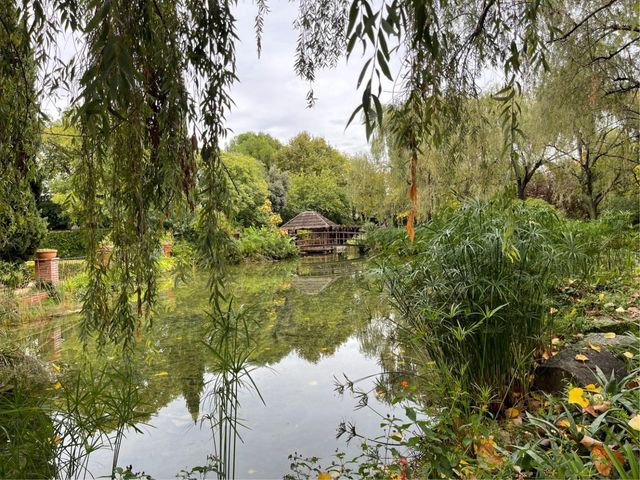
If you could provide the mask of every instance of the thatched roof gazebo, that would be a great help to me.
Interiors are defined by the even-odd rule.
[[[280,228],[287,231],[294,239],[301,252],[306,253],[325,253],[333,251],[337,247],[345,245],[348,240],[359,233],[359,227],[355,226],[351,226],[339,225],[315,211],[306,211],[299,214],[295,217],[281,226]]]
[[[336,226],[338,225],[317,212],[313,211],[304,211],[299,214],[281,226],[280,228],[286,230],[291,234],[295,233],[298,230],[307,230],[312,231]]]

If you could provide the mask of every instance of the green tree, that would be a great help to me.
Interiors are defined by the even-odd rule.
[[[389,215],[387,204],[387,175],[381,166],[375,165],[372,159],[366,156],[356,156],[351,159],[350,166],[347,176],[347,189],[349,199],[354,211],[361,220],[375,220],[381,222],[387,219]]]
[[[266,179],[270,193],[269,198],[271,202],[272,209],[275,213],[282,214],[285,210],[290,180],[289,174],[280,170],[274,165],[270,167],[266,174]]]
[[[330,145],[322,137],[312,137],[308,132],[302,132],[291,139],[277,154],[275,158],[275,162],[279,169],[296,174],[302,173],[309,174],[319,174],[325,171],[331,171],[340,182],[344,182],[344,176],[346,173],[348,165],[348,158]]]
[[[232,213],[232,220],[245,227],[267,225],[268,219],[261,207],[263,207],[269,196],[268,184],[264,178],[263,167],[255,158],[237,153],[223,153],[223,163],[228,173],[230,181]]]
[[[73,183],[74,177],[73,172],[80,166],[82,154],[81,149],[82,142],[79,129],[72,122],[71,116],[68,112],[61,118],[52,122],[43,130],[42,143],[38,158],[40,175],[46,179],[43,186],[42,195],[46,197],[48,202],[54,206],[68,222],[81,225],[82,202],[76,193],[76,189]],[[50,228],[54,229],[50,223]]]
[[[346,189],[339,184],[335,176],[326,171],[321,173],[300,173],[292,176],[287,201],[284,220],[289,219],[303,211],[310,210],[318,211],[336,223],[343,223],[350,218],[350,208]]]
[[[262,132],[245,132],[234,137],[229,144],[227,151],[232,152],[239,153],[250,156],[260,161],[264,166],[267,171],[274,165],[274,159],[279,150],[282,148],[282,144],[270,135]]]
[[[12,1],[3,7],[0,32],[0,259],[7,261],[25,260],[33,254],[46,230],[46,223],[40,218],[33,189],[37,171],[35,158],[39,143],[42,124],[35,93],[36,71],[36,64],[30,41],[29,27],[24,18],[25,13],[16,7]]]
[[[559,160],[553,168],[562,168],[576,180],[584,209],[592,220],[598,218],[603,201],[620,187],[638,162],[637,142],[640,137],[637,126],[629,117],[634,115],[633,98],[628,95],[613,95],[608,92],[610,85],[607,75],[595,65],[586,66],[574,60],[575,50],[589,47],[578,40],[573,46],[566,46],[565,55],[557,60],[554,70],[542,78],[540,93],[548,117],[547,121],[557,133],[555,139],[549,143]]]

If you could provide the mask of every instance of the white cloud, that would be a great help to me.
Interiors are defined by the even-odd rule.
[[[294,74],[295,49],[297,34],[293,27],[298,5],[289,2],[272,0],[269,4],[271,11],[265,19],[261,59],[257,58],[254,25],[256,8],[253,2],[240,2],[236,10],[238,35],[241,40],[237,46],[237,65],[240,82],[233,87],[232,93],[236,106],[229,116],[227,125],[237,134],[249,130],[266,132],[285,142],[301,131],[305,130],[316,136],[323,136],[336,148],[349,153],[354,153],[368,149],[363,127],[356,121],[345,130],[346,124],[353,110],[358,104],[360,95],[355,88],[361,65],[359,61],[343,62],[335,69],[319,72],[313,86],[316,103],[310,110],[306,105],[307,84]]]
[[[227,125],[235,135],[249,130],[267,132],[285,143],[298,133],[305,130],[315,136],[321,136],[338,149],[348,153],[357,153],[368,149],[364,128],[357,119],[345,130],[346,124],[352,112],[359,103],[361,95],[356,89],[356,84],[363,62],[357,55],[352,57],[348,63],[343,59],[335,69],[318,72],[313,86],[316,103],[312,109],[307,108],[306,97],[309,85],[294,74],[294,64],[297,33],[293,26],[298,7],[298,3],[285,0],[270,0],[268,4],[272,11],[265,17],[261,59],[257,54],[254,25],[257,8],[252,0],[241,0],[235,10],[239,40],[236,45],[238,82],[232,88],[231,95],[236,103],[227,118]],[[57,96],[51,96],[43,101],[44,110],[55,119],[68,106],[71,96],[69,92],[59,91]],[[60,34],[58,54],[66,60],[77,54],[82,45],[77,45],[68,34]]]

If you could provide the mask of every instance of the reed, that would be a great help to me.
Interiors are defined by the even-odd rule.
[[[439,216],[421,231],[409,257],[387,258],[380,265],[386,286],[395,305],[401,314],[405,337],[424,353],[424,361],[434,361],[441,373],[457,378],[468,393],[490,390],[502,401],[507,392],[516,385],[521,387],[527,383],[526,375],[532,355],[549,325],[548,294],[558,278],[558,250],[555,242],[562,223],[552,208],[537,203],[511,202],[481,202],[477,201]]]

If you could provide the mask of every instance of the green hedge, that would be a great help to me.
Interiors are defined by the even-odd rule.
[[[50,248],[58,250],[58,257],[63,258],[82,257],[86,256],[86,233],[82,230],[66,230],[62,231],[48,231],[40,244],[40,248]],[[99,232],[100,240],[107,232]]]

